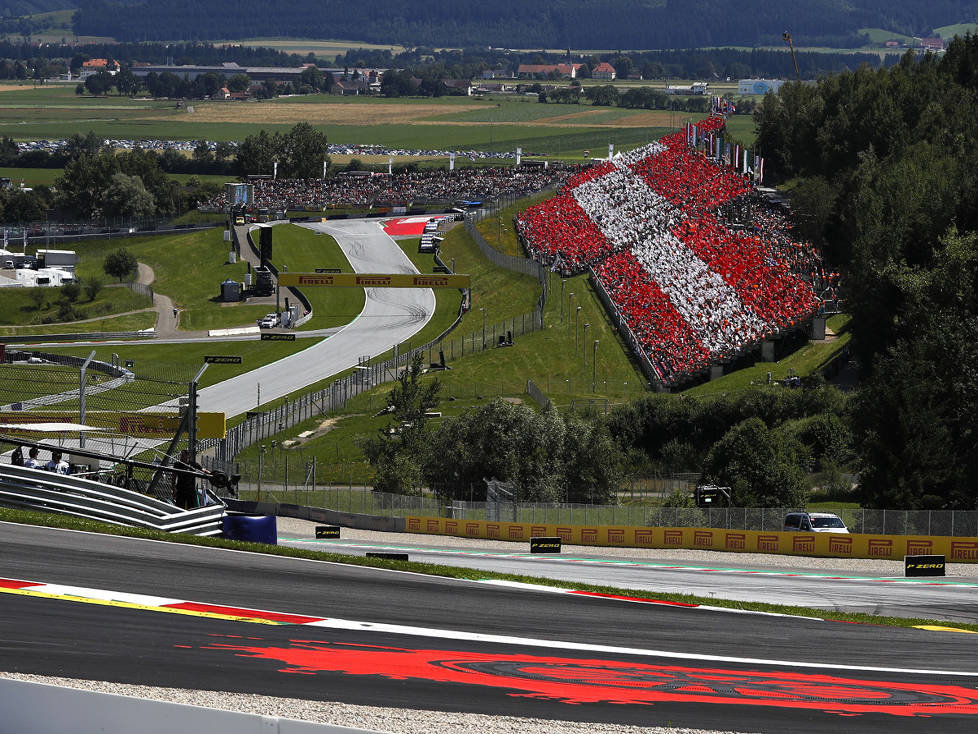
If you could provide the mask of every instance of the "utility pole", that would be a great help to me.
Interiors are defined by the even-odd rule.
[[[800,75],[795,52],[791,35],[788,31],[783,31],[783,38],[790,50],[796,74],[796,80],[800,82]]]

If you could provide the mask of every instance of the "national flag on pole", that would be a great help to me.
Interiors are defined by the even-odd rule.
[[[3,245],[4,249],[8,249],[9,239],[9,231],[5,228],[3,231]]]
[[[392,170],[393,158],[389,156],[388,161],[388,174],[392,176]]]
[[[278,161],[274,161],[273,164],[273,179],[277,179],[277,175]]]
[[[521,163],[522,149],[521,147],[517,147],[516,152],[516,166],[519,166]]]
[[[326,178],[328,163],[324,159],[323,163],[323,167],[322,178],[324,179]]]
[[[449,171],[454,171],[455,163],[455,154],[454,152],[450,152],[449,157]]]
[[[758,183],[763,183],[764,170],[764,162],[765,160],[762,156],[759,161]]]
[[[609,163],[612,159],[614,150],[614,145],[613,143],[609,143],[608,148],[608,159]]]

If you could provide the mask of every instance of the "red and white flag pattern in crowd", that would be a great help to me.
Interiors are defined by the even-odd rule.
[[[558,255],[566,266],[577,271],[591,266],[664,382],[673,382],[721,360],[732,358],[759,341],[812,316],[819,304],[812,285],[793,273],[784,252],[797,253],[806,246],[791,241],[787,223],[772,212],[755,212],[756,227],[747,231],[733,231],[718,221],[716,208],[749,192],[750,184],[731,167],[719,166],[685,144],[689,133],[684,131],[595,166],[570,179],[560,195],[526,212],[519,225],[536,256],[548,262]]]

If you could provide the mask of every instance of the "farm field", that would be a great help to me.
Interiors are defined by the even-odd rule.
[[[37,88],[0,84],[0,133],[18,139],[63,139],[76,132],[92,132],[109,139],[240,140],[263,129],[286,133],[296,122],[308,122],[325,131],[333,143],[381,144],[396,148],[501,150],[512,151],[519,145],[526,150],[552,155],[581,155],[584,150],[612,143],[621,148],[634,147],[660,136],[679,121],[676,114],[612,108],[592,108],[587,105],[540,105],[535,99],[503,97],[482,100],[460,97],[448,97],[435,100],[408,99],[393,101],[381,98],[348,98],[318,95],[259,102],[199,102],[192,105],[194,113],[175,109],[174,103],[112,96],[104,98],[77,97],[71,89],[53,86]]]

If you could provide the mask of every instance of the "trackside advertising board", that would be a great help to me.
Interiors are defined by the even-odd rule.
[[[824,557],[878,559],[901,561],[908,555],[944,555],[948,562],[978,562],[978,537],[912,536],[818,533],[771,532],[702,528],[675,528],[620,526],[587,526],[476,521],[427,517],[407,517],[404,524],[407,532],[501,540],[529,542],[531,538],[544,536],[559,537],[564,545],[579,545],[663,548],[677,548]]]
[[[311,287],[373,287],[396,288],[441,288],[464,289],[471,288],[471,279],[470,275],[448,274],[375,274],[353,273],[313,273],[283,272],[278,275],[278,286]]]

